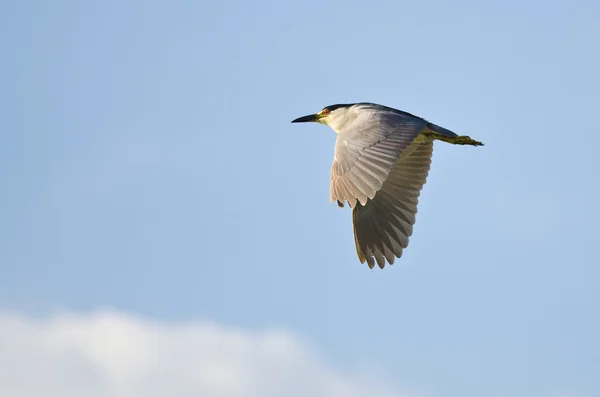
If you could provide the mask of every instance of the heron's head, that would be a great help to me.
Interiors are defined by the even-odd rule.
[[[326,106],[324,109],[317,113],[297,118],[291,122],[293,123],[306,122],[316,122],[330,126],[335,131],[338,133],[348,122],[356,118],[356,112],[353,110],[356,104],[335,104],[337,105]]]

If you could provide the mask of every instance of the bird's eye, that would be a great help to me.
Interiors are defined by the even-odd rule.
[[[330,110],[328,109],[324,109],[322,112],[322,114],[326,115],[330,114]]]

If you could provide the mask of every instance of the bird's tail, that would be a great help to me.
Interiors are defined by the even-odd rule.
[[[468,136],[460,136],[453,132],[449,130],[439,126],[432,123],[427,123],[426,129],[424,133],[427,135],[433,136],[433,138],[439,140],[453,144],[462,145],[483,146],[484,144],[471,138]]]

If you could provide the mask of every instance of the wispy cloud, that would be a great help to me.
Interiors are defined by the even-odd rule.
[[[63,313],[44,318],[36,318],[13,313],[0,313],[0,396],[12,397],[58,396],[63,397],[199,396],[208,397],[303,397],[308,396],[339,397],[404,397],[409,396],[382,384],[381,380],[362,373],[347,373],[337,370],[323,360],[304,342],[294,335],[282,330],[249,330],[226,327],[209,322],[175,323],[158,322],[115,311],[103,311],[89,314]]]

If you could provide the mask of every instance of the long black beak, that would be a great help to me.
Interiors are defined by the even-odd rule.
[[[317,114],[312,114],[306,116],[300,117],[292,121],[292,123],[309,122],[316,122],[318,121],[318,117]]]

